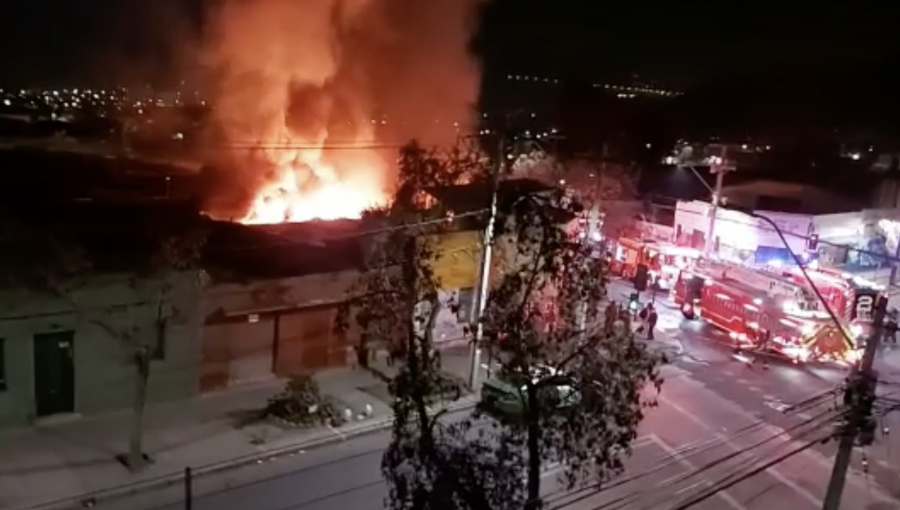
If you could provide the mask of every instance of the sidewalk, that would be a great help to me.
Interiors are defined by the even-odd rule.
[[[229,469],[300,448],[308,448],[339,441],[347,437],[388,427],[391,419],[390,400],[386,383],[365,370],[344,368],[323,371],[315,375],[324,395],[330,397],[353,416],[351,422],[339,428],[298,429],[270,420],[261,421],[253,418],[270,397],[282,389],[283,381],[276,380],[183,401],[148,406],[145,416],[144,449],[154,462],[138,473],[130,473],[114,457],[126,450],[132,413],[124,411],[63,423],[7,432],[0,435],[0,510],[70,508],[92,498],[98,500],[155,489],[180,479],[186,467],[192,467],[197,476]],[[445,370],[459,369],[458,355],[445,353]]]

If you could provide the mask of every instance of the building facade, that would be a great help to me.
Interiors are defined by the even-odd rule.
[[[359,268],[348,268],[303,275],[235,282],[217,282],[208,286],[202,298],[202,359],[200,373],[202,391],[208,392],[256,381],[355,364],[360,335],[351,319],[346,330],[337,329],[338,311],[345,305],[361,275]],[[478,269],[480,232],[464,231],[445,234],[435,239],[435,275],[441,283],[440,299],[445,303],[436,319],[434,337],[441,347],[466,340],[465,331],[473,304]],[[458,302],[460,311],[456,312],[448,304]]]
[[[778,233],[767,222],[738,211],[718,208],[716,214],[713,245],[716,252],[725,257],[736,260],[764,263],[777,259],[786,261],[790,259],[790,253]],[[698,201],[677,202],[674,226],[674,236],[677,244],[703,250],[710,220],[710,203]],[[769,211],[755,211],[773,220],[784,235],[790,250],[797,254],[805,253],[807,247],[808,237],[814,233],[813,216]]]
[[[85,415],[126,408],[132,404],[137,386],[133,356],[137,346],[146,345],[152,353],[148,392],[148,401],[155,402],[186,398],[198,393],[198,363],[200,352],[200,316],[198,307],[202,286],[202,272],[182,272],[166,278],[164,295],[160,293],[159,282],[146,282],[127,276],[99,276],[73,288],[66,298],[9,292],[0,295],[0,427],[21,426],[56,417]],[[157,335],[157,319],[164,308],[165,335]]]
[[[352,332],[341,333],[336,329],[338,307],[345,302],[353,285],[359,279],[359,272],[354,269],[334,272],[273,279],[258,279],[240,283],[222,282],[209,285],[202,299],[202,345],[200,386],[204,393],[246,383],[351,364],[353,356],[352,347],[359,336]]]

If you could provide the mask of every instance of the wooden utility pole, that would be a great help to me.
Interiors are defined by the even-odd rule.
[[[825,498],[823,502],[823,510],[839,510],[846,478],[852,458],[853,449],[862,432],[871,433],[872,417],[872,405],[874,401],[877,378],[873,366],[883,333],[887,306],[887,296],[878,296],[864,295],[857,298],[857,316],[872,316],[872,330],[866,342],[863,357],[848,379],[848,386],[845,396],[848,405],[846,421],[842,426],[841,436]],[[870,438],[862,441],[867,444]]]

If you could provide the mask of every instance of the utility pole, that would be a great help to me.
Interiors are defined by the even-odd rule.
[[[890,277],[889,278],[889,286],[893,286],[897,284],[898,271],[900,271],[900,264],[898,264],[897,260],[900,259],[900,237],[898,237],[897,247],[896,247],[894,255],[894,260],[892,261]]]
[[[471,389],[476,389],[478,383],[481,353],[481,345],[483,338],[483,316],[490,286],[490,275],[493,238],[498,206],[498,191],[506,160],[505,147],[505,133],[501,132],[496,159],[492,167],[492,173],[490,177],[490,213],[487,225],[483,234],[479,271],[476,292],[475,310],[476,332],[474,341],[470,343],[468,383]],[[490,375],[492,360],[489,353],[488,375]]]
[[[860,433],[874,434],[872,427],[875,422],[870,420],[875,393],[876,375],[873,369],[874,361],[883,334],[887,305],[887,297],[883,295],[876,298],[868,295],[857,298],[857,313],[871,311],[873,302],[877,299],[872,317],[872,330],[866,342],[863,357],[848,379],[848,387],[845,396],[849,406],[848,415],[842,431],[832,471],[823,505],[823,510],[839,510],[847,474],[852,457],[853,450]],[[862,440],[866,444],[871,438]]]
[[[706,239],[704,251],[704,257],[708,258],[715,249],[715,226],[718,210],[721,200],[724,177],[725,173],[734,170],[727,161],[727,147],[723,146],[721,155],[718,161],[711,165],[711,172],[716,175],[716,180],[711,199],[711,204],[708,210],[709,214],[709,222],[706,234]]]
[[[601,205],[603,186],[603,181],[607,163],[608,153],[608,144],[604,142],[602,150],[600,171],[594,184],[593,195],[588,220],[588,228],[586,234],[586,241],[591,247],[597,241],[596,239],[601,227],[600,223]]]
[[[605,174],[608,155],[608,145],[605,141],[602,148],[601,163],[599,173],[593,183],[593,193],[591,197],[590,207],[588,218],[588,227],[583,240],[583,244],[590,250],[591,257],[599,259],[603,256],[600,250],[599,240],[602,195],[603,191],[603,179]],[[586,330],[588,311],[588,307],[587,302],[580,304],[577,314],[578,328],[582,335]]]

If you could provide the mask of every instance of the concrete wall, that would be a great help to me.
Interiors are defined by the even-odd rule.
[[[640,233],[641,239],[657,241],[672,242],[675,236],[675,230],[672,226],[659,224],[646,221],[638,221],[636,225],[636,230]]]
[[[200,378],[202,391],[211,391],[256,380],[353,362],[353,354],[347,349],[357,344],[358,338],[352,319],[349,331],[339,335],[333,328],[337,309],[347,298],[360,275],[355,269],[342,272],[239,283],[216,283],[207,287],[202,298],[202,368]],[[442,308],[435,326],[435,339],[440,342],[453,343],[465,337],[466,313],[454,313],[448,304],[467,302],[471,305],[478,276],[482,232],[468,231],[445,234],[434,240],[436,256],[434,270],[442,288],[440,299],[448,305]],[[496,249],[494,256],[493,280],[499,279],[502,272],[503,249]]]
[[[75,414],[89,414],[126,408],[131,405],[134,393],[135,370],[130,357],[135,342],[154,345],[158,284],[135,283],[129,276],[97,277],[74,288],[67,299],[32,294],[8,292],[0,294],[0,337],[5,340],[7,390],[0,392],[0,426],[23,426],[35,419],[34,334],[73,331]],[[169,278],[168,302],[175,313],[169,323],[164,359],[152,361],[148,398],[153,401],[173,400],[196,395],[198,388],[200,278],[197,273],[182,273]],[[131,330],[134,340],[130,344],[112,335]]]
[[[784,248],[784,244],[768,223],[740,212],[719,208],[716,217],[715,237],[719,238],[719,243],[739,250],[754,251],[760,247]],[[806,248],[806,240],[802,236],[808,236],[812,228],[813,216],[767,211],[755,211],[773,220],[785,235],[789,245],[794,253],[802,253]],[[681,243],[695,231],[705,234],[708,228],[709,203],[693,201],[691,202],[678,202],[675,217],[675,230],[681,233],[682,238]]]
[[[282,375],[315,368],[311,363],[319,365],[345,364],[333,350],[344,348],[335,344],[344,342],[333,335],[335,311],[347,297],[353,285],[358,281],[359,273],[356,270],[241,283],[216,283],[207,288],[202,300],[202,315],[203,319],[201,387],[205,392],[272,377],[278,372]],[[313,361],[313,353],[303,351],[311,347],[317,350]]]

